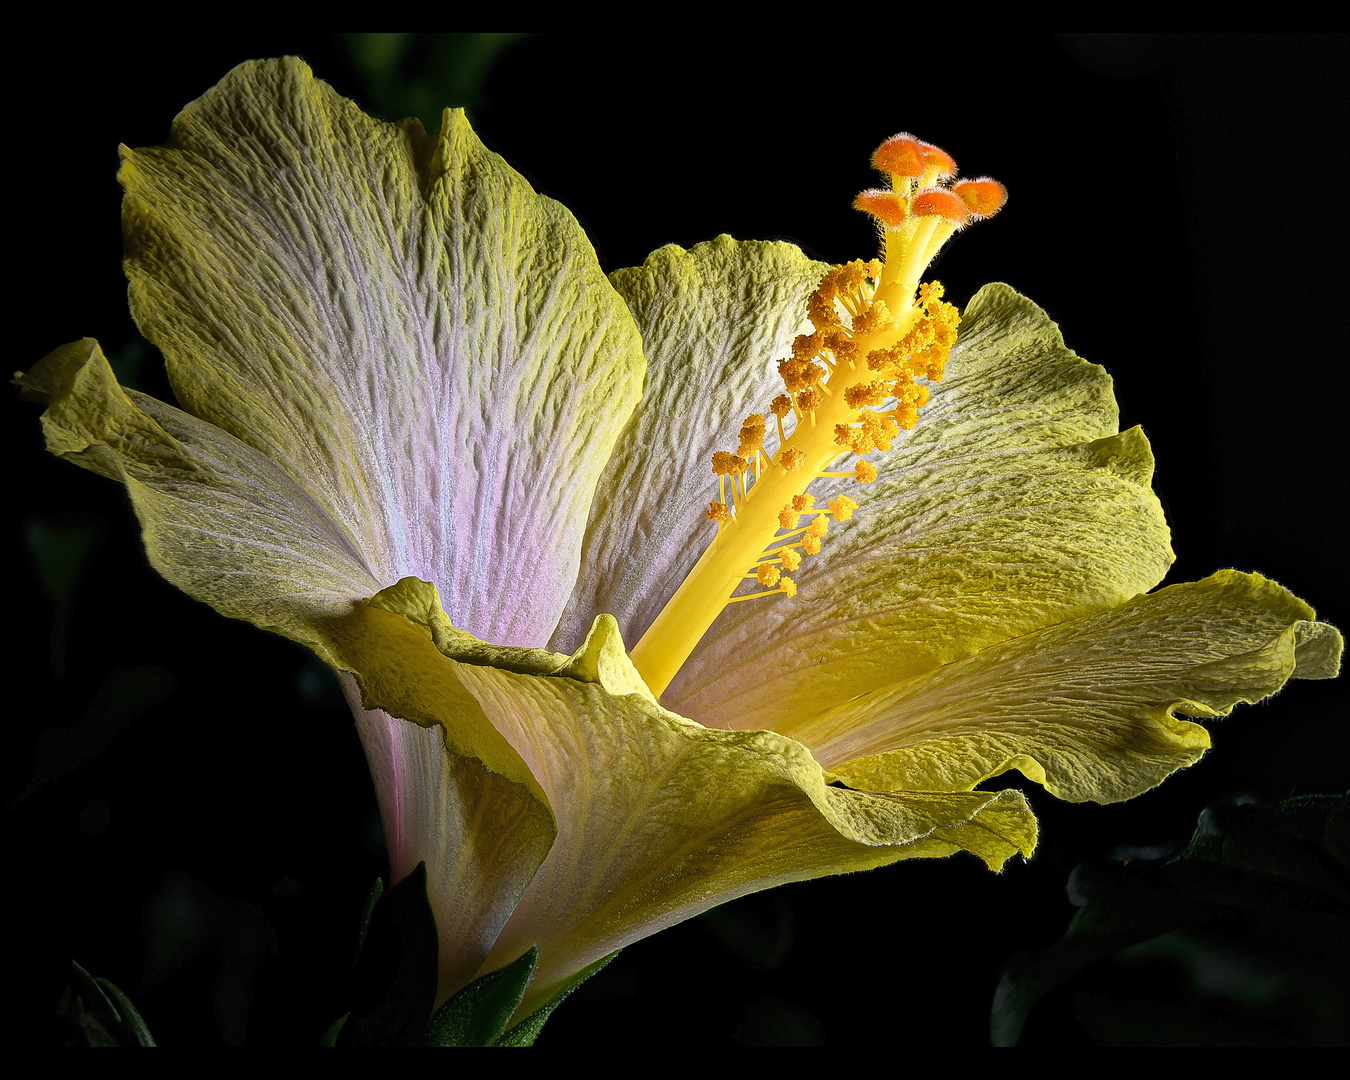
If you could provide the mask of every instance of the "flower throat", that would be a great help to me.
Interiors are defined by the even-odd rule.
[[[720,612],[730,603],[796,594],[795,572],[805,556],[819,553],[831,519],[847,522],[859,505],[845,494],[818,508],[807,488],[819,477],[850,477],[865,485],[876,480],[879,468],[863,455],[888,450],[901,429],[912,429],[930,394],[925,383],[941,380],[960,317],[938,283],[919,284],[919,279],[948,237],[971,222],[994,215],[1007,200],[1004,186],[988,177],[955,181],[956,163],[941,149],[903,133],[885,140],[872,156],[872,165],[888,176],[891,187],[860,192],[853,205],[874,218],[882,234],[883,258],[830,268],[810,298],[807,313],[815,332],[795,339],[791,357],[777,364],[786,389],[768,406],[778,427],[779,450],[771,460],[762,449],[768,423],[764,414],[751,414],[741,427],[738,450],[714,453],[711,467],[719,482],[718,499],[711,501],[706,515],[718,523],[717,535],[630,655],[652,692],[659,697]],[[852,470],[827,471],[844,454],[856,455]],[[747,580],[756,582],[759,591],[733,595]],[[797,422],[790,437],[785,434],[783,421],[791,413]]]

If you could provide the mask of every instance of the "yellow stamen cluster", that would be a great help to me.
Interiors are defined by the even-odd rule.
[[[806,305],[813,332],[799,336],[778,367],[785,390],[768,405],[777,426],[779,449],[771,459],[765,450],[766,414],[751,414],[742,424],[737,452],[719,451],[712,456],[713,473],[719,478],[719,499],[710,503],[707,517],[719,524],[717,536],[632,652],[632,660],[654,693],[661,694],[723,606],[743,600],[796,593],[795,573],[804,554],[819,554],[831,520],[849,522],[860,504],[845,494],[830,499],[828,509],[818,509],[808,486],[819,477],[840,477],[870,485],[879,475],[877,466],[861,455],[888,450],[903,431],[913,428],[932,384],[942,379],[960,319],[937,283],[919,285],[920,276],[946,239],[969,222],[994,215],[1007,197],[1002,185],[986,177],[955,181],[955,163],[944,151],[904,133],[884,141],[872,161],[889,179],[891,187],[863,192],[854,204],[876,220],[884,244],[884,260],[857,261],[829,269]],[[850,469],[827,472],[834,461],[849,452],[857,457]],[[764,590],[733,596],[742,583],[751,580]],[[784,425],[789,415],[796,421],[790,436]],[[798,523],[806,515],[815,515],[805,528]]]

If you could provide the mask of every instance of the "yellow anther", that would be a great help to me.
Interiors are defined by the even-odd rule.
[[[727,476],[744,472],[750,463],[740,456],[723,451],[714,452],[712,463],[712,469],[715,475],[722,476]]]
[[[841,333],[830,343],[832,352],[835,358],[836,364],[846,364],[851,370],[860,355],[860,351],[855,339],[846,336]]]
[[[798,393],[807,389],[820,380],[825,378],[828,372],[818,364],[807,360],[794,358],[779,361],[778,369],[786,387],[791,393]]]
[[[825,347],[824,335],[820,330],[808,335],[800,335],[794,339],[792,351],[792,359],[799,361],[808,361],[818,356]]]
[[[719,478],[719,500],[709,504],[708,517],[724,527],[631,652],[633,662],[656,694],[663,692],[725,603],[796,592],[795,583],[785,574],[801,565],[802,553],[819,553],[830,520],[851,521],[859,502],[842,495],[830,499],[828,509],[816,510],[806,487],[818,477],[851,478],[866,484],[878,480],[878,467],[863,456],[887,448],[916,422],[930,390],[919,382],[941,380],[960,318],[938,284],[921,285],[922,275],[942,246],[963,223],[995,213],[1005,195],[994,181],[955,181],[955,164],[945,152],[904,133],[879,146],[872,161],[889,176],[892,190],[864,191],[855,204],[879,220],[885,260],[857,261],[826,270],[806,304],[813,332],[796,337],[788,359],[778,359],[785,390],[769,405],[779,432],[777,467],[765,469],[766,414],[752,414],[741,427],[739,452],[713,455],[713,471]],[[824,471],[842,449],[857,456],[848,471]],[[751,577],[768,591],[733,595]],[[805,529],[797,525],[803,514],[815,517]],[[796,414],[790,438],[786,429],[788,413]]]
[[[855,336],[871,335],[880,331],[890,324],[892,320],[892,316],[884,301],[879,300],[872,303],[867,310],[861,312],[853,319],[852,332]]]
[[[819,408],[823,399],[821,394],[817,388],[811,386],[800,391],[796,397],[796,403],[799,410],[805,413],[812,412]]]
[[[828,275],[808,300],[808,317],[818,331],[840,325],[841,321],[834,307],[836,293],[833,280]]]
[[[895,422],[900,429],[911,430],[916,426],[918,415],[916,406],[907,402],[900,402],[892,414]]]
[[[814,496],[810,492],[794,495],[788,504],[783,507],[778,516],[779,525],[783,530],[796,529],[800,515],[814,512]]]
[[[857,502],[845,494],[829,500],[830,509],[837,521],[847,521],[851,519],[858,506]]]
[[[880,380],[874,380],[870,382],[855,384],[846,388],[845,393],[845,399],[850,408],[860,409],[866,406],[873,406],[880,405],[885,399],[887,395],[886,384]]]
[[[885,451],[891,449],[891,440],[898,435],[898,428],[896,423],[890,416],[863,409],[860,415],[860,421],[869,441],[873,443],[878,449]]]

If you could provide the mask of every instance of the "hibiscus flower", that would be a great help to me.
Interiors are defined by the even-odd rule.
[[[440,939],[440,998],[538,946],[539,962],[519,1016],[544,1006],[570,978],[617,948],[736,896],[790,881],[968,850],[994,869],[1036,846],[1036,822],[1020,792],[979,786],[1013,768],[1065,800],[1109,802],[1134,797],[1204,754],[1209,736],[1196,722],[1273,693],[1290,678],[1335,675],[1341,635],[1273,581],[1232,571],[1154,592],[1172,558],[1143,433],[1120,430],[1108,375],[1070,352],[1044,312],[1003,284],[985,287],[956,315],[933,288],[914,293],[924,255],[968,216],[992,213],[990,188],[959,190],[924,143],[900,141],[876,160],[893,185],[859,200],[882,224],[887,263],[833,272],[787,244],[718,240],[655,252],[643,266],[605,276],[576,220],[482,146],[463,114],[447,110],[440,133],[372,120],[293,60],[246,63],[180,114],[165,147],[123,152],[124,218],[132,310],[144,335],[162,350],[181,409],[119,386],[94,340],[60,347],[19,379],[40,400],[50,450],[127,485],[152,563],[167,579],[216,609],[306,644],[339,673],[369,757],[396,879],[424,861]],[[784,534],[757,539],[735,596],[699,576],[749,528],[754,491],[798,471],[811,500],[782,503]],[[834,374],[869,362],[848,345],[889,332],[880,388],[849,400],[847,431],[821,422],[835,449],[790,458],[838,396]],[[919,147],[913,187],[901,157]]]

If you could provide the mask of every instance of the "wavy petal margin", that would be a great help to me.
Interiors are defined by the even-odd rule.
[[[96,341],[87,339],[58,348],[16,380],[26,396],[46,403],[42,424],[50,452],[125,485],[142,528],[142,536],[150,562],[170,582],[229,617],[239,618],[313,646],[316,621],[349,609],[352,600],[381,586],[351,534],[308,494],[307,490],[273,461],[216,426],[141,393],[121,387]]]
[[[723,612],[664,695],[664,704],[709,725],[783,731],[832,709],[837,703],[955,661],[1010,638],[1109,608],[1157,585],[1172,561],[1168,528],[1151,484],[1154,460],[1139,430],[1120,432],[1110,376],[1066,348],[1059,330],[1041,309],[1003,284],[982,288],[965,310],[958,343],[916,426],[876,459],[882,477],[871,486],[836,480],[812,485],[819,506],[836,493],[849,493],[860,505],[850,522],[832,527],[820,554],[802,563],[796,598],[732,605]]]
[[[1291,678],[1329,679],[1337,674],[1343,642],[1336,628],[1315,621],[1314,611],[1285,589],[1261,576],[1228,571],[1138,597],[1110,611],[1020,637],[891,688],[858,698],[794,731],[844,783],[878,789],[965,790],[1014,767],[1061,799],[1107,803],[1131,798],[1153,788],[1174,771],[1196,762],[1211,745],[1207,730],[1176,715],[1208,718],[1227,715],[1238,702],[1254,703],[1276,692]]]
[[[439,135],[427,135],[419,120],[379,123],[316,78],[303,62],[290,58],[244,63],[178,115],[164,147],[122,151],[123,221],[132,311],[143,334],[163,351],[177,398],[187,411],[238,438],[281,469],[348,536],[382,585],[412,573],[439,582],[456,624],[492,641],[532,647],[547,641],[575,581],[584,529],[597,480],[640,393],[645,365],[634,320],[601,271],[590,243],[569,210],[542,195],[480,142],[461,110],[445,110]]]
[[[348,655],[367,708],[377,708],[443,733],[448,745],[483,719],[510,744],[545,794],[557,824],[557,839],[481,967],[484,972],[506,964],[534,944],[540,948],[539,967],[518,1015],[526,1015],[569,975],[618,948],[742,894],[791,881],[880,866],[899,860],[971,851],[996,870],[1014,853],[1030,854],[1036,839],[1034,818],[1019,792],[870,792],[834,786],[804,745],[773,733],[711,730],[659,707],[628,660],[613,617],[599,617],[586,641],[573,656],[498,649],[495,667],[479,651],[459,660],[434,649],[433,586],[405,579],[398,599],[380,594],[383,644],[370,637]],[[405,790],[405,798],[435,801],[452,781],[425,770],[426,755],[418,742],[419,763],[405,774],[422,776]],[[402,859],[448,866],[455,853],[433,848],[450,834],[426,833]],[[476,790],[465,788],[456,815],[467,820],[497,813]],[[447,966],[443,952],[443,997],[466,981],[462,961]],[[433,719],[428,706],[434,699],[446,705]],[[373,605],[362,605],[361,619],[378,613]]]

